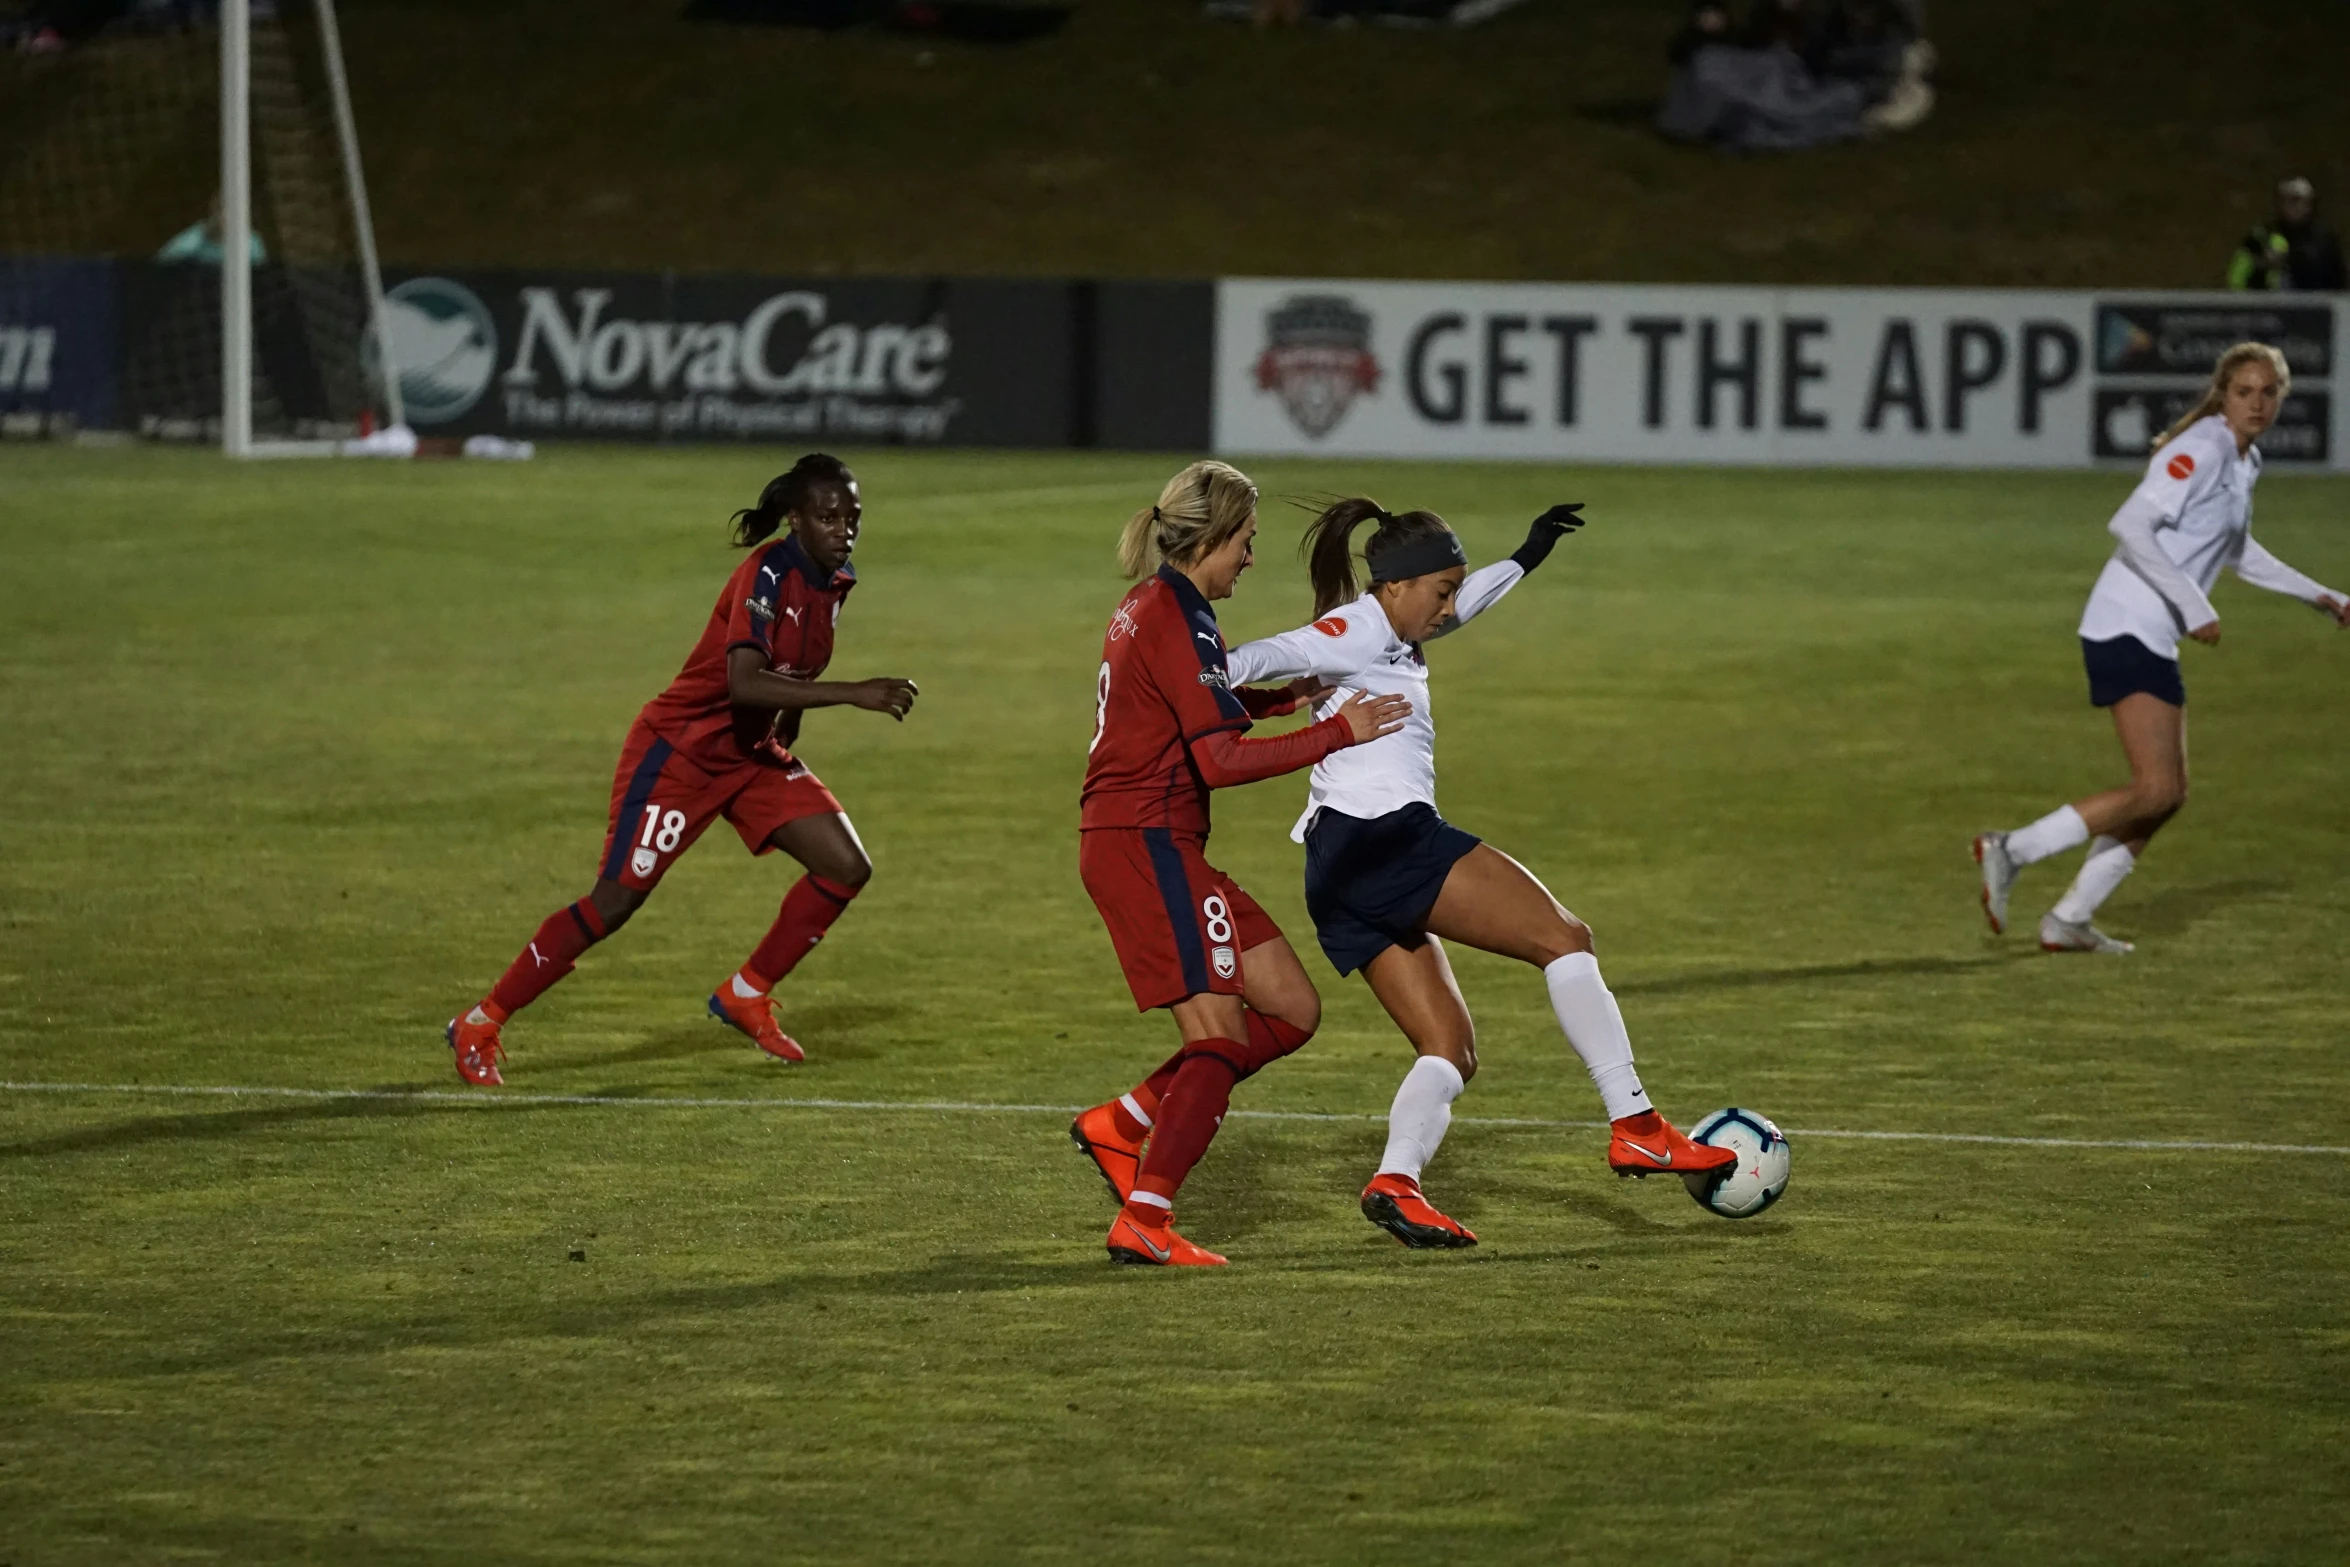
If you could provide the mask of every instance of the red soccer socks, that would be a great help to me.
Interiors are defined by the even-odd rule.
[[[808,873],[790,888],[773,925],[743,967],[744,980],[762,992],[773,989],[818,943],[862,888]]]
[[[1188,1049],[1177,1052],[1115,1104],[1117,1129],[1121,1135],[1139,1144],[1156,1121],[1161,1104],[1188,1055]],[[1311,1032],[1249,1009],[1245,1013],[1248,1038],[1246,1047],[1236,1052],[1236,1068],[1243,1079],[1297,1049],[1312,1037]]]
[[[526,1006],[574,969],[577,958],[608,933],[605,923],[590,899],[582,899],[549,916],[491,991],[482,1009],[499,1023]]]
[[[1180,1066],[1162,1102],[1136,1180],[1132,1202],[1142,1202],[1162,1212],[1169,1211],[1174,1195],[1215,1136],[1228,1107],[1233,1087],[1242,1076],[1245,1047],[1235,1040],[1213,1038],[1186,1043]]]

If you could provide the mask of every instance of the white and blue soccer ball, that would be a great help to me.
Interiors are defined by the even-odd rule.
[[[1692,1142],[1735,1150],[1738,1163],[1713,1173],[1684,1175],[1683,1180],[1695,1200],[1710,1211],[1726,1218],[1747,1218],[1763,1212],[1779,1198],[1787,1186],[1791,1168],[1789,1144],[1779,1128],[1765,1116],[1740,1108],[1725,1108],[1706,1117],[1687,1134]]]

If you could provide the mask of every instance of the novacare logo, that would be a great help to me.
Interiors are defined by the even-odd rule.
[[[610,288],[573,289],[574,314],[567,314],[555,289],[534,286],[519,291],[525,314],[515,355],[502,380],[510,388],[536,387],[542,352],[566,387],[608,393],[636,390],[653,394],[746,392],[769,397],[824,393],[925,397],[939,390],[946,377],[951,340],[945,325],[827,323],[828,303],[822,294],[797,290],[770,296],[738,322],[641,321],[603,316],[613,297]],[[810,333],[804,350],[786,366],[774,365],[771,341],[786,324]]]

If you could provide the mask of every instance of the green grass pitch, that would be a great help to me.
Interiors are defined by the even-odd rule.
[[[1682,1121],[1739,1102],[1795,1130],[1789,1198],[1743,1225],[1604,1172],[1595,1099],[1524,969],[1463,953],[1486,1065],[1429,1180],[1485,1243],[1467,1254],[1406,1254],[1354,1212],[1406,1051],[1360,985],[1331,977],[1301,911],[1295,778],[1220,796],[1213,852],[1288,928],[1329,1001],[1314,1044],[1242,1090],[1235,1117],[1184,1198],[1185,1229],[1235,1262],[1212,1276],[1113,1270],[1099,1250],[1109,1205],[1050,1109],[791,1108],[789,1100],[1072,1107],[1118,1090],[1169,1047],[1167,1022],[1134,1014],[1074,868],[1074,815],[1117,522],[1172,470],[1168,458],[862,453],[869,517],[836,671],[919,679],[912,720],[817,713],[803,749],[849,807],[880,867],[870,891],[783,993],[807,1066],[769,1064],[701,1010],[768,921],[787,874],[715,830],[625,933],[509,1029],[508,1093],[456,1093],[438,1028],[591,873],[617,743],[688,647],[732,558],[722,528],[784,454],[554,452],[533,465],[223,465],[203,454],[0,452],[0,1165],[0,1563],[86,1562],[2321,1562],[2350,1554],[2349,1204],[2339,1155],[1809,1138],[1803,1130],[2350,1145],[2342,982],[2350,935],[2350,644],[2301,607],[2228,583],[2224,646],[2187,654],[2197,795],[2107,912],[2130,960],[2051,959],[1981,929],[1964,844],[2117,777],[2117,748],[2085,701],[2072,628],[2127,477],[1792,474],[1264,463],[1268,498],[1353,488],[1446,512],[1489,560],[1551,499],[1588,499],[1594,523],[1489,617],[1435,651],[1446,814],[1523,858],[1593,927],[1659,1103]],[[2258,527],[2285,559],[2350,583],[2350,482],[2271,477]],[[1224,613],[1233,640],[1294,623],[1308,607],[1290,509],[1268,503],[1261,562]],[[165,1084],[379,1090],[377,1097],[163,1097]],[[2070,864],[2027,872],[2019,912],[2053,901]]]

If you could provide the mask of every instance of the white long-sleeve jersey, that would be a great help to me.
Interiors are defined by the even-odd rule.
[[[1419,645],[1398,638],[1374,594],[1368,593],[1302,628],[1243,644],[1228,654],[1228,670],[1234,684],[1316,677],[1338,688],[1319,705],[1316,717],[1327,717],[1355,693],[1408,696],[1413,707],[1402,728],[1382,738],[1332,753],[1312,769],[1307,807],[1290,836],[1301,843],[1316,812],[1326,807],[1357,818],[1375,818],[1416,802],[1435,803],[1435,738],[1426,667]],[[1457,629],[1503,597],[1526,573],[1514,560],[1502,560],[1469,573],[1456,592],[1452,618],[1437,635]]]
[[[2234,436],[2220,415],[2198,421],[2153,454],[2143,480],[2107,525],[2119,544],[2094,585],[2078,630],[2090,641],[2132,636],[2159,655],[2175,659],[2180,634],[2218,619],[2208,596],[2223,569],[2233,567],[2245,582],[2315,604],[2337,595],[2284,563],[2249,537],[2253,491],[2262,467],[2257,447],[2239,454]]]

